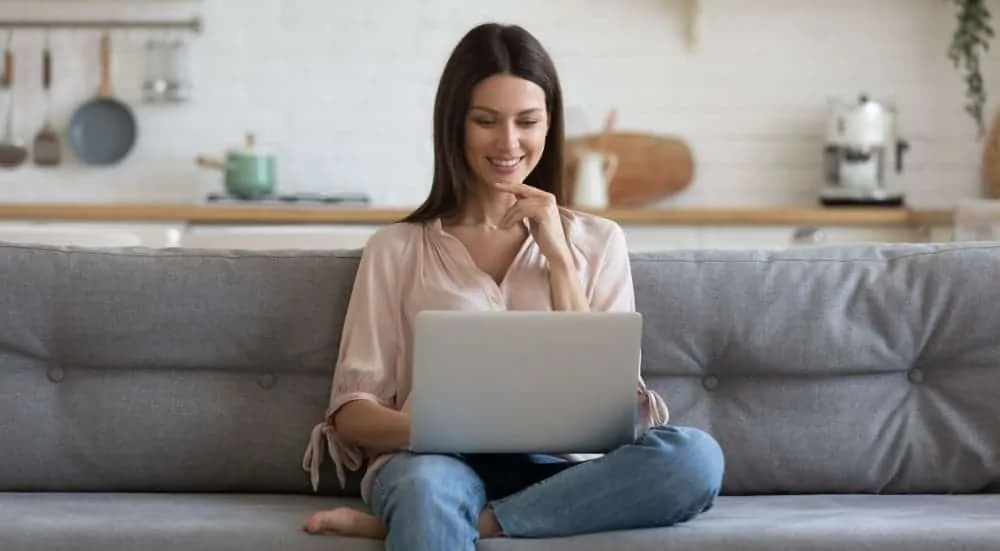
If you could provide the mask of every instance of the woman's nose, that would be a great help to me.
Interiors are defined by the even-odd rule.
[[[519,146],[520,136],[517,127],[512,123],[510,124],[506,124],[500,127],[497,138],[498,142],[498,146],[507,151],[517,150]]]

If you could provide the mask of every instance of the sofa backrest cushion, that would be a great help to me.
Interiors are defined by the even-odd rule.
[[[62,490],[311,492],[308,474],[302,471],[302,458],[311,427],[322,418],[327,402],[342,322],[358,260],[357,253],[146,250],[75,250],[13,245],[0,248],[0,490]],[[339,490],[329,460],[323,478],[327,491]]]
[[[636,255],[633,261],[638,306],[645,318],[644,373],[672,406],[672,422],[706,428],[722,442],[727,458],[724,492],[736,494],[783,493],[845,493],[974,492],[992,488],[1000,477],[1000,349],[1000,244],[954,244],[928,245],[849,245],[772,251],[701,251]]]

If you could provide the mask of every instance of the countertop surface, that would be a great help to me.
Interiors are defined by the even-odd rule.
[[[343,224],[380,225],[397,221],[411,211],[403,207],[374,207],[250,204],[82,203],[0,203],[0,220],[103,222],[168,222],[218,224]],[[795,207],[720,207],[596,210],[583,209],[627,225],[668,226],[710,225],[714,226],[735,225],[899,226],[937,226],[951,224],[951,210],[919,210],[904,208]]]

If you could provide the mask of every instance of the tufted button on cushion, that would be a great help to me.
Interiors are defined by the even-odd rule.
[[[56,366],[48,369],[46,375],[48,379],[52,382],[57,383],[61,382],[65,377],[65,371],[60,367]]]
[[[265,389],[269,389],[274,387],[276,383],[276,377],[270,373],[266,373],[259,378],[258,383],[261,387]]]
[[[924,374],[920,369],[914,368],[909,371],[907,376],[910,382],[917,384],[921,384],[924,380]]]
[[[717,377],[713,375],[708,375],[703,377],[702,384],[705,389],[711,391],[717,389],[719,385],[719,381]]]

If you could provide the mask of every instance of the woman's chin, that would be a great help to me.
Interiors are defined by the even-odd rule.
[[[514,170],[505,170],[490,166],[485,168],[481,172],[482,179],[487,182],[495,182],[513,184],[522,183],[530,173],[530,170],[523,167],[518,167]]]

